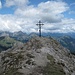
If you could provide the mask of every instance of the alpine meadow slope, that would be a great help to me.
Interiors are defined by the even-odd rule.
[[[6,51],[7,49],[11,48],[16,44],[21,42],[15,40],[12,38],[8,36],[0,36],[0,53],[2,51]]]

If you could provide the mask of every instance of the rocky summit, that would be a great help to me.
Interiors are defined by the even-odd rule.
[[[19,43],[15,45],[10,49],[9,49],[6,51],[1,52],[0,55],[0,75],[75,75],[75,56],[70,53],[69,50],[68,50],[60,45],[57,41],[52,38],[50,38],[36,37],[31,39],[26,43],[25,44]]]

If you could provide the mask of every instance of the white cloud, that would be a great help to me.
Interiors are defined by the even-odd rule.
[[[48,23],[43,26],[43,30],[41,31],[46,32],[55,32],[64,33],[71,32],[75,32],[75,19],[64,19],[60,22],[56,23]]]
[[[75,20],[73,19],[65,19],[64,15],[63,13],[67,11],[69,8],[69,7],[65,2],[59,1],[51,1],[43,2],[39,4],[35,7],[34,5],[27,5],[29,1],[27,0],[6,0],[5,6],[9,7],[13,6],[17,6],[16,10],[15,10],[14,14],[10,15],[0,15],[0,23],[1,21],[0,26],[1,27],[0,30],[13,31],[11,32],[16,31],[17,31],[21,30],[25,32],[38,32],[38,26],[37,28],[36,23],[39,21],[37,20],[42,20],[42,23],[43,21],[45,25],[42,27],[42,31],[45,32],[69,32],[69,31],[73,32],[75,29]]]
[[[39,10],[40,9],[43,11],[48,12],[48,11],[55,14],[59,14],[67,10],[67,8],[68,8],[66,3],[62,2],[52,1],[46,1],[48,2],[43,2],[38,5],[39,6]]]
[[[64,16],[62,13],[66,11],[66,9],[67,11],[69,7],[68,7],[66,3],[62,2],[52,1],[46,1],[48,2],[44,2],[40,3],[37,7],[32,6],[28,6],[28,7],[24,9],[18,8],[15,12],[15,14],[26,17],[27,18],[32,18],[30,19],[35,18],[33,19],[37,18],[35,19],[40,19],[44,21],[53,22],[57,22],[61,21],[61,20]]]
[[[29,2],[28,0],[6,0],[5,6],[9,7],[14,6],[20,7],[23,6],[27,5]]]
[[[11,31],[12,32],[21,30],[21,27],[19,26],[19,22],[18,24],[16,19],[18,18],[11,16],[13,15],[0,15],[0,30],[3,31]]]

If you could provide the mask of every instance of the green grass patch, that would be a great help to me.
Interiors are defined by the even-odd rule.
[[[4,51],[5,50],[12,47],[14,44],[14,43],[18,43],[18,41],[14,40],[14,39],[7,36],[5,37],[0,37],[0,47],[1,45],[0,49],[1,47]]]

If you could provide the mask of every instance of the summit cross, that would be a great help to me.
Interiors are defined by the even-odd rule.
[[[39,37],[41,37],[41,26],[44,25],[40,20],[36,25],[39,26]]]

